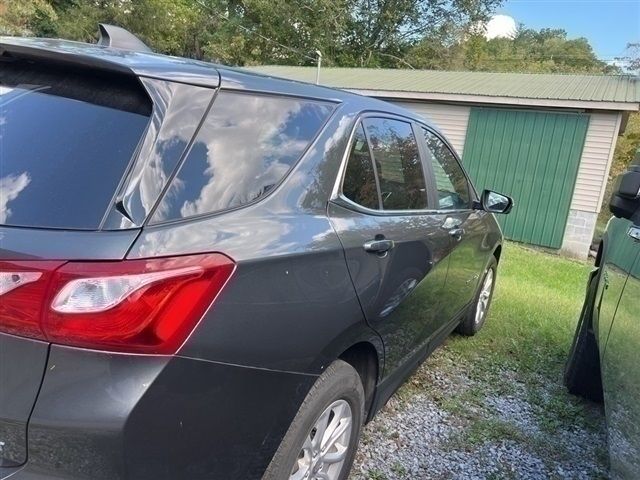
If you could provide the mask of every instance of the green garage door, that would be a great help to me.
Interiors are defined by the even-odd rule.
[[[509,194],[514,198],[515,206],[510,214],[499,218],[505,236],[512,240],[554,248],[561,246],[589,120],[589,115],[583,114],[484,108],[472,108],[465,141],[463,161],[479,191],[486,188]]]

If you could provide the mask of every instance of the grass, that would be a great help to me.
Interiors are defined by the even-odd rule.
[[[562,383],[563,371],[584,297],[587,277],[592,267],[590,263],[574,260],[510,243],[504,249],[498,275],[498,281],[489,316],[483,330],[472,339],[452,334],[441,351],[426,361],[424,366],[400,392],[399,399],[409,402],[412,392],[427,390],[433,401],[464,424],[462,432],[450,439],[450,448],[468,450],[484,442],[509,441],[523,444],[543,458],[567,461],[567,454],[550,440],[557,432],[577,427],[596,432],[602,428],[602,414],[599,407],[568,394]],[[527,401],[539,433],[523,430],[521,426],[500,418],[499,412],[491,412],[485,403],[488,398],[511,396]],[[452,374],[461,367],[470,383],[454,395],[430,387],[424,372],[434,369]]]
[[[367,479],[370,480],[387,480],[387,476],[381,471],[376,469],[370,469],[367,473]]]
[[[606,472],[607,457],[603,431],[603,415],[600,407],[568,394],[562,383],[563,371],[584,298],[591,263],[574,260],[508,242],[504,248],[498,272],[498,281],[489,316],[483,329],[476,336],[469,338],[453,334],[447,340],[400,389],[391,405],[382,414],[393,415],[415,401],[435,405],[448,414],[445,422],[450,433],[440,441],[429,445],[434,452],[475,455],[484,444],[510,444],[534,455],[546,465],[548,478],[556,478],[559,467],[578,463],[596,479]],[[390,461],[383,471],[364,468],[366,479],[396,479],[413,478],[406,468]],[[499,460],[500,471],[485,478],[512,478],[518,470],[505,460]],[[379,422],[365,443],[392,437],[381,429],[385,422]]]
[[[497,285],[489,317],[483,330],[471,340],[454,335],[447,344],[448,351],[459,362],[474,366],[469,372],[470,377],[479,381],[481,391],[466,393],[479,401],[487,394],[508,394],[515,384],[522,384],[527,391],[529,402],[534,406],[542,428],[550,433],[567,425],[578,424],[588,428],[593,426],[593,417],[584,413],[585,403],[567,394],[561,384],[562,374],[584,297],[587,277],[592,267],[590,263],[567,259],[514,244],[507,244],[502,256]],[[455,401],[464,403],[468,400],[459,396]],[[505,371],[514,374],[505,379]]]
[[[452,337],[448,347],[466,360],[482,360],[483,370],[490,369],[495,364],[504,367],[516,367],[519,372],[536,377],[555,375],[564,364],[584,297],[587,276],[592,266],[586,263],[540,252],[514,244],[506,244],[498,274],[498,281],[489,317],[484,329],[470,342],[460,337]]]

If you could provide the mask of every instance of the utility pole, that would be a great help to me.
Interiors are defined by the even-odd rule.
[[[316,80],[316,84],[319,84],[320,78],[320,72],[322,60],[322,53],[318,50],[314,51],[317,55],[317,65]]]

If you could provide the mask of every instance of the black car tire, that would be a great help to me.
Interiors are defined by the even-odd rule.
[[[473,301],[464,315],[462,320],[456,329],[456,332],[465,336],[473,336],[482,328],[486,321],[495,289],[497,270],[497,262],[494,256],[492,257],[479,284],[478,288]],[[489,272],[492,272],[492,286],[484,314],[479,322],[476,321],[476,313],[485,281]]]
[[[592,325],[592,316],[598,284],[598,276],[594,275],[588,285],[587,292],[565,368],[564,377],[564,383],[571,394],[578,395],[596,402],[602,402],[603,396],[599,351]]]
[[[347,480],[355,456],[362,428],[364,416],[365,393],[359,374],[351,365],[341,360],[335,360],[316,381],[307,395],[289,428],[264,475],[262,480],[287,480],[291,475],[292,470],[302,449],[305,439],[324,410],[337,400],[345,400],[351,408],[352,417],[351,432],[347,455],[338,478],[342,480]]]

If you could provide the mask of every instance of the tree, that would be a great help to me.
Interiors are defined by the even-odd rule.
[[[0,0],[0,31],[15,35],[53,36],[83,41],[96,41],[97,23],[104,22],[119,25],[139,35],[150,47],[159,52],[238,65],[263,64],[314,64],[317,50],[322,52],[325,66],[345,66],[495,71],[599,73],[617,73],[619,69],[598,60],[586,38],[568,39],[565,31],[556,29],[533,30],[521,26],[514,38],[485,39],[482,29],[485,21],[502,0],[18,0]],[[638,44],[630,45],[630,55],[639,50]]]
[[[203,51],[206,57],[219,59],[225,62],[239,65],[271,63],[300,64],[313,62],[316,57],[315,50],[320,50],[330,63],[338,54],[341,41],[344,37],[348,7],[348,0],[305,0],[301,1],[285,0],[196,0],[202,15],[205,31],[202,37]]]
[[[352,3],[351,10],[348,14],[348,24],[345,41],[345,51],[350,53],[342,60],[352,65],[372,67],[378,66],[393,67],[401,66],[397,59],[402,57],[423,38],[442,39],[452,30],[466,31],[470,26],[488,19],[492,11],[501,4],[502,0],[357,0]]]
[[[200,58],[215,59],[238,65],[261,63],[310,64],[316,59],[316,49],[322,52],[327,65],[385,67],[408,66],[404,57],[420,38],[427,36],[435,38],[448,31],[462,29],[469,25],[485,20],[501,0],[211,0],[49,0],[25,0],[42,2],[52,6],[59,18],[55,36],[86,41],[95,39],[98,22],[110,22],[133,31],[157,51]]]
[[[482,31],[459,32],[457,41],[453,41],[446,47],[441,47],[430,38],[426,38],[416,44],[407,56],[410,63],[416,67],[458,70],[500,71],[545,73],[618,73],[619,69],[599,60],[587,40],[583,38],[568,39],[566,31],[557,29],[543,29],[538,31],[520,26],[514,38],[495,38],[487,41]],[[434,57],[424,57],[424,52],[431,53],[433,44],[438,54],[435,58],[442,60],[434,62]]]
[[[637,73],[635,74],[640,74],[640,42],[638,43],[628,43],[626,47],[626,51],[624,56],[616,59],[623,64],[625,70]]]
[[[21,36],[30,35],[47,36],[55,33],[55,22],[57,18],[56,12],[50,3],[45,0],[0,0],[0,35],[16,35]]]
[[[600,240],[611,214],[608,207],[613,189],[613,183],[616,177],[624,172],[631,164],[637,152],[640,148],[640,113],[633,113],[629,115],[624,134],[618,138],[615,149],[612,163],[601,207],[601,210],[598,216],[594,239],[596,243]]]
[[[144,41],[157,51],[175,55],[196,56],[196,43],[198,11],[191,0],[102,0],[98,1],[68,0],[59,0],[53,4],[57,6],[58,19],[56,35],[63,38],[91,42],[96,40],[98,23],[109,23],[124,27],[135,33]]]

